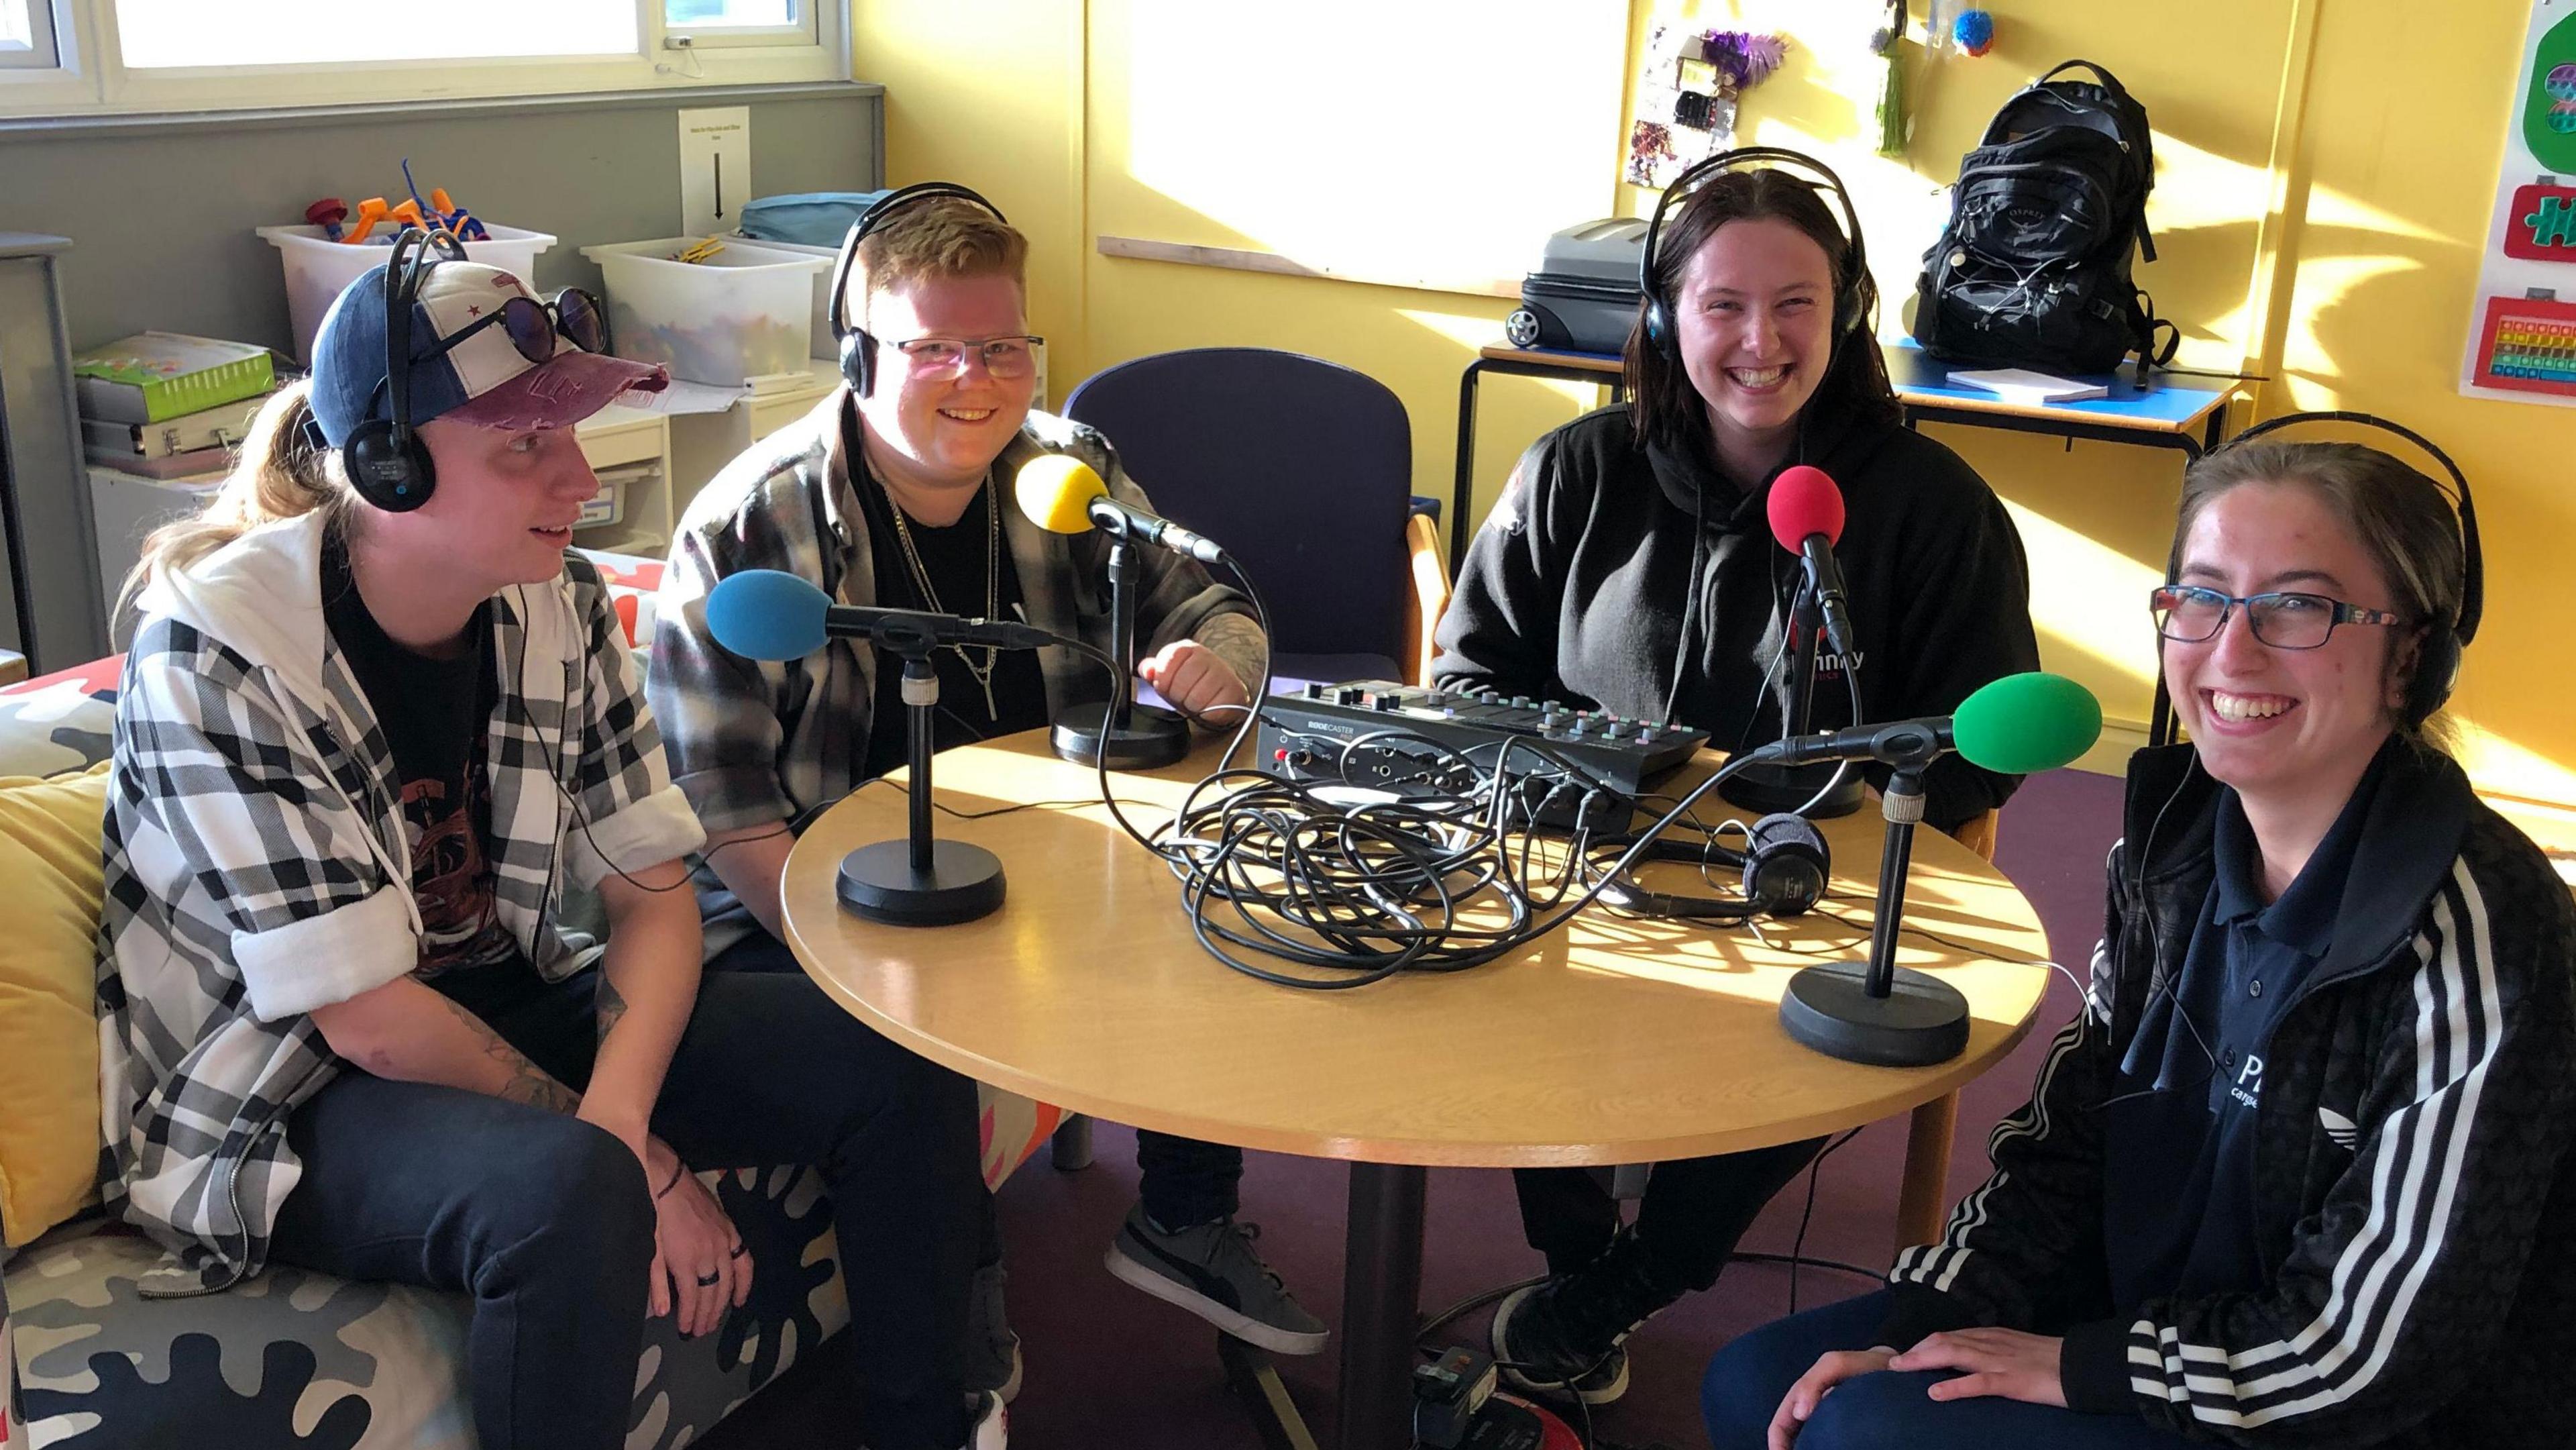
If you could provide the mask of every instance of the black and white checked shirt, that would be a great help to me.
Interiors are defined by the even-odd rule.
[[[332,1079],[339,1066],[308,1014],[414,971],[420,930],[394,760],[370,704],[326,628],[320,597],[321,519],[310,516],[263,527],[146,590],[119,692],[105,834],[105,895],[98,986],[106,1131],[101,1187],[110,1207],[173,1251],[143,1288],[160,1295],[220,1290],[262,1266],[276,1212],[302,1171],[286,1143],[285,1114]],[[487,735],[495,912],[541,974],[557,980],[588,964],[596,947],[554,925],[563,891],[689,855],[705,836],[669,775],[633,657],[595,566],[571,555],[555,581],[502,592],[491,613],[500,690]]]

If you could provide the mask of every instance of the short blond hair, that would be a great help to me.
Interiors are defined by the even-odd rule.
[[[944,279],[1004,275],[1025,287],[1026,236],[987,208],[960,197],[937,196],[903,205],[859,244],[847,306],[864,323],[872,294],[931,278]]]

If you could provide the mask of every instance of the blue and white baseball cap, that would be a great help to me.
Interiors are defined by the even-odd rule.
[[[410,320],[409,422],[415,425],[445,416],[492,429],[569,427],[629,394],[648,395],[668,385],[665,368],[583,351],[557,329],[553,358],[539,365],[522,354],[503,324],[484,325],[451,347],[442,347],[516,297],[537,300],[520,277],[489,264],[450,259],[428,265],[420,281]],[[371,268],[342,291],[318,329],[312,352],[312,409],[326,441],[336,449],[367,419],[391,419],[384,265]]]

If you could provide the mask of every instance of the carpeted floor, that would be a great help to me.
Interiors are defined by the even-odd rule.
[[[1011,1416],[1013,1450],[1216,1450],[1260,1444],[1226,1385],[1207,1326],[1110,1278],[1100,1257],[1137,1189],[1132,1132],[1103,1123],[1097,1130],[1097,1164],[1081,1174],[1055,1173],[1042,1155],[1011,1177],[998,1195],[1009,1249],[1011,1316],[1026,1345],[1028,1378]],[[2004,812],[1998,862],[2035,905],[2057,956],[2080,971],[2102,925],[2102,862],[2119,829],[2120,781],[2063,770],[2030,780]],[[1705,1445],[1695,1405],[1699,1369],[1727,1338],[1788,1311],[1792,1279],[1785,1267],[1734,1265],[1715,1288],[1667,1311],[1632,1338],[1633,1390],[1595,1418],[1602,1437],[1632,1444]],[[1310,1309],[1332,1324],[1340,1312],[1345,1168],[1334,1162],[1249,1154],[1242,1216],[1262,1225],[1264,1253]],[[1509,1179],[1501,1171],[1435,1170],[1430,1176],[1425,1311],[1537,1271],[1538,1257],[1522,1243]],[[1905,1130],[1901,1119],[1875,1125],[1820,1167],[1807,1254],[1882,1268],[1888,1257]],[[699,1442],[710,1450],[849,1447],[846,1336],[828,1343]],[[1984,1135],[2025,1098],[2047,1039],[2075,1010],[2073,988],[2056,978],[2038,1024],[2014,1057],[1965,1091],[1951,1182],[1954,1200],[1985,1177]],[[1282,1372],[1319,1435],[1332,1424],[1334,1350],[1308,1360],[1283,1362]],[[1803,1178],[1773,1203],[1742,1247],[1787,1253],[1807,1197]],[[1798,1277],[1799,1302],[1809,1306],[1872,1288],[1854,1276],[1808,1270]],[[1482,1335],[1482,1312],[1462,1322],[1460,1335]]]

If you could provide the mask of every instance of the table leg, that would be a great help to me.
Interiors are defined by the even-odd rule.
[[[1275,1370],[1269,1355],[1260,1348],[1221,1332],[1217,1337],[1217,1350],[1231,1386],[1245,1401],[1265,1450],[1320,1450],[1287,1388]]]
[[[1911,1119],[1900,1189],[1895,1249],[1899,1250],[1939,1240],[1946,1206],[1946,1182],[1959,1103],[1955,1092],[1914,1109]]]
[[[1476,407],[1479,382],[1486,360],[1480,358],[1470,363],[1461,375],[1455,481],[1449,506],[1449,566],[1452,579],[1459,577],[1472,528]]]
[[[1354,1163],[1350,1169],[1337,1445],[1340,1450],[1405,1450],[1410,1445],[1411,1379],[1418,1323],[1427,1173],[1421,1166]]]
[[[1051,1137],[1051,1163],[1057,1171],[1076,1172],[1088,1169],[1094,1162],[1092,1120],[1088,1115],[1072,1114],[1064,1117]]]

